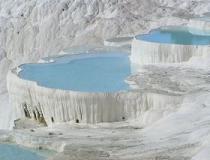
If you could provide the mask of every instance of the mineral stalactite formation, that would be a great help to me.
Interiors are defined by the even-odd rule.
[[[195,31],[200,31],[199,33],[203,33],[200,30],[190,28],[181,26],[165,26],[167,27],[162,27],[158,29],[153,30],[147,34],[141,35],[136,36],[132,42],[131,49],[131,61],[134,66],[138,66],[152,64],[178,63],[186,62],[191,60],[191,58],[204,58],[209,56],[210,49],[209,44],[210,37],[207,35],[200,35]]]
[[[142,92],[133,90],[129,91],[125,91],[114,93],[87,93],[72,91],[68,91],[56,89],[48,88],[41,86],[37,85],[36,82],[29,81],[19,78],[14,70],[9,72],[7,77],[8,83],[8,90],[10,94],[10,100],[12,105],[16,111],[16,119],[21,118],[32,118],[40,122],[45,123],[48,125],[53,125],[54,123],[58,123],[72,121],[78,123],[88,123],[111,122],[123,121],[125,120],[138,118],[142,119],[142,123],[147,124],[150,118],[150,114],[152,115],[154,110],[162,108],[164,106],[168,106],[164,109],[173,110],[173,107],[181,103],[182,99],[179,94],[175,94],[169,95],[165,94],[161,94],[155,91]],[[147,111],[148,115],[142,114]]]

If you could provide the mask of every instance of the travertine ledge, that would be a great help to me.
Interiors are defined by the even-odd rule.
[[[187,61],[191,59],[192,57],[197,56],[205,58],[205,57],[209,56],[210,52],[210,45],[182,45],[176,44],[160,43],[145,41],[134,38],[132,42],[131,61],[134,64],[138,66],[139,65],[151,64],[164,63],[179,63]]]
[[[11,105],[15,108],[16,115],[16,119],[28,117],[34,119],[47,125],[51,125],[55,123],[59,123],[73,121],[79,123],[89,123],[112,122],[122,121],[136,118],[140,119],[143,126],[162,117],[164,113],[161,111],[161,107],[165,113],[166,110],[174,110],[177,104],[181,103],[182,99],[180,95],[172,94],[167,94],[159,93],[155,91],[145,91],[143,92],[139,90],[137,91],[133,90],[114,93],[93,93],[77,92],[68,90],[64,90],[48,88],[39,85],[35,82],[22,79],[17,75],[16,70],[13,70],[8,73],[7,82]],[[156,114],[156,110],[159,110],[158,115]]]

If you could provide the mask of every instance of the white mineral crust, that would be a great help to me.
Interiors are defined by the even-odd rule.
[[[185,159],[200,160],[209,160],[210,136],[210,89],[209,85],[210,61],[208,49],[197,49],[193,47],[187,48],[186,55],[173,52],[169,55],[174,49],[180,51],[175,47],[169,47],[167,51],[157,57],[152,54],[134,57],[144,63],[163,62],[176,62],[189,61],[185,63],[154,65],[143,69],[131,79],[135,85],[135,89],[149,92],[148,96],[145,96],[146,101],[140,101],[135,95],[133,103],[138,103],[140,107],[144,104],[145,108],[137,108],[137,110],[122,112],[118,113],[116,118],[123,113],[130,113],[128,121],[87,125],[66,123],[60,125],[60,120],[65,120],[61,117],[69,118],[68,112],[64,112],[62,106],[55,111],[48,108],[47,103],[52,104],[52,108],[56,109],[50,100],[53,96],[46,100],[41,99],[41,94],[49,90],[42,90],[36,85],[30,83],[24,84],[16,79],[15,75],[9,75],[11,95],[15,100],[10,102],[18,109],[23,101],[30,105],[33,110],[39,99],[42,103],[40,110],[45,113],[46,121],[50,123],[49,117],[53,115],[59,124],[45,128],[35,129],[34,133],[29,129],[13,130],[11,138],[6,131],[0,131],[0,138],[3,142],[8,138],[26,146],[49,148],[60,152],[52,159],[71,159],[82,160],[86,159],[97,160],[105,159],[124,160],[144,159],[145,160],[158,159],[181,160]],[[102,46],[103,40],[115,37],[135,36],[161,26],[170,25],[188,24],[190,18],[201,16],[205,13],[210,11],[210,4],[208,0],[122,0],[32,0],[25,1],[21,0],[0,0],[0,124],[1,129],[11,129],[14,119],[22,117],[22,113],[14,115],[12,105],[9,105],[8,94],[6,87],[6,76],[9,69],[16,67],[22,63],[38,61],[42,57],[52,56],[73,46],[93,44]],[[91,117],[99,117],[100,112],[91,112]],[[127,107],[134,105],[125,99],[122,103],[126,103]],[[173,95],[179,95],[174,100]],[[84,109],[88,103],[83,103]],[[76,110],[76,116],[81,114]],[[117,112],[112,112],[113,117]],[[155,49],[151,46],[151,51]]]

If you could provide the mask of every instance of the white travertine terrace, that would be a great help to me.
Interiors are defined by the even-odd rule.
[[[196,18],[190,19],[190,20],[188,24],[189,29],[188,29],[191,33],[199,35],[210,35],[210,18],[206,17],[202,17],[200,18]]]
[[[159,43],[146,41],[135,38],[134,38],[132,42],[131,57],[131,61],[135,66],[148,64],[169,63],[176,63],[185,62],[191,59],[192,57],[197,56],[203,58],[209,56],[210,50],[210,45],[181,45],[177,44]]]
[[[111,122],[122,121],[130,119],[135,119],[137,118],[142,120],[142,125],[145,125],[154,121],[162,117],[165,112],[170,112],[174,109],[176,105],[181,103],[182,99],[179,94],[160,94],[154,91],[150,91],[141,93],[141,91],[126,91],[114,93],[89,93],[47,88],[39,85],[35,82],[26,80],[19,78],[14,70],[9,72],[7,78],[7,82],[11,105],[15,108],[16,112],[16,119],[28,117],[46,123],[47,125],[51,125],[54,123],[59,123],[72,121],[82,123],[88,123]],[[146,112],[148,114],[142,114]],[[163,110],[164,112],[160,111]]]
[[[7,70],[13,66],[25,63],[37,61],[40,57],[51,56],[56,54],[60,51],[75,45],[80,45],[98,43],[107,38],[126,35],[130,33],[134,34],[142,32],[164,25],[178,25],[183,23],[187,23],[190,17],[201,15],[206,12],[209,12],[210,4],[208,0],[123,0],[58,0],[32,0],[28,1],[18,0],[4,0],[0,1],[1,7],[0,11],[1,15],[0,22],[0,41],[1,47],[5,52],[3,60],[0,56],[0,129],[10,127],[9,123],[13,121],[11,108],[8,102],[8,94],[6,88],[6,78]],[[44,128],[45,134],[37,130],[31,133],[30,129],[26,130],[17,130],[14,132],[20,132],[18,138],[20,139],[19,144],[25,144],[27,141],[30,146],[43,146],[47,143],[49,148],[55,146],[59,143],[62,147],[67,142],[70,147],[74,147],[72,152],[70,149],[65,150],[64,157],[66,153],[71,154],[68,159],[72,159],[72,153],[76,154],[83,151],[81,148],[90,149],[89,153],[94,153],[94,150],[102,150],[110,154],[111,158],[101,157],[94,158],[98,160],[105,159],[125,160],[142,159],[168,159],[179,160],[184,159],[199,160],[204,159],[209,160],[210,146],[210,137],[209,133],[210,123],[210,98],[209,80],[210,62],[209,58],[199,58],[190,67],[189,73],[183,72],[183,68],[180,70],[171,71],[171,67],[166,67],[165,70],[160,69],[161,74],[157,74],[153,78],[159,82],[164,78],[167,80],[160,86],[151,84],[152,87],[157,86],[161,89],[167,85],[168,80],[174,80],[174,84],[177,84],[177,79],[196,87],[201,84],[201,89],[195,89],[196,94],[184,96],[185,101],[179,105],[180,109],[166,118],[158,121],[154,124],[138,130],[129,128],[134,124],[130,122],[127,130],[123,129],[104,129],[78,129],[77,124],[74,129],[67,129],[66,126],[61,129],[59,127],[56,135],[50,136],[48,128]],[[196,74],[200,72],[196,70],[194,78],[191,77],[192,73],[191,70],[202,66],[207,73]],[[78,154],[78,159],[87,159],[87,157]],[[22,91],[22,89],[14,91],[18,96]],[[155,75],[156,71],[147,70],[147,72]],[[67,159],[58,156],[56,160]],[[165,73],[172,73],[171,76],[165,76]],[[57,134],[64,133],[63,137]],[[151,80],[144,83],[150,84]],[[180,89],[186,88],[180,85]],[[139,130],[144,131],[141,135]],[[187,78],[182,75],[189,75]],[[113,157],[114,153],[118,158]],[[118,123],[116,128],[120,128]],[[0,139],[4,139],[1,134]],[[144,74],[139,76],[143,78]],[[164,99],[160,102],[166,102]],[[153,67],[157,68],[158,64]],[[91,156],[89,159],[94,160]],[[141,80],[139,84],[143,84]]]

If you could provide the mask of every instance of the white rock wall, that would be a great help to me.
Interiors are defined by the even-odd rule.
[[[30,114],[30,118],[38,119],[37,117],[43,116],[48,126],[54,123],[56,123],[72,121],[76,122],[78,120],[83,123],[88,123],[111,122],[121,121],[129,119],[135,119],[137,118],[142,120],[142,124],[145,125],[159,119],[164,116],[164,112],[169,112],[174,110],[178,104],[180,104],[182,100],[179,95],[167,95],[150,92],[143,93],[131,91],[130,92],[110,93],[87,93],[68,91],[47,88],[39,86],[34,82],[25,80],[19,78],[15,73],[9,72],[7,80],[8,80],[8,88],[10,99],[11,105],[13,106],[16,113],[16,119],[21,118],[25,118],[24,108],[28,107],[27,108],[28,113]],[[155,112],[158,110],[158,113]]]
[[[167,63],[178,63],[187,61],[196,56],[204,58],[210,56],[210,45],[183,45],[172,44],[160,43],[145,41],[134,38],[133,43],[132,41],[131,61],[134,65],[135,66],[148,64]]]
[[[189,30],[191,33],[199,35],[210,35],[210,19],[206,18],[207,19],[203,18],[193,18],[195,19],[191,19],[188,24]]]
[[[198,13],[201,14],[208,11],[208,2],[188,0],[182,0],[178,1],[172,0],[119,0],[100,0],[102,1],[94,0],[22,0],[0,0],[0,48],[4,50],[5,54],[5,58],[9,65],[5,65],[5,62],[2,62],[0,57],[0,67],[4,68],[3,74],[0,72],[0,93],[3,92],[0,96],[6,97],[6,72],[12,64],[13,67],[26,62],[36,61],[42,57],[58,54],[61,50],[70,48],[72,46],[85,45],[92,44],[101,45],[104,39],[120,36],[134,35],[162,25],[174,25],[188,22],[187,18]],[[0,111],[5,109],[5,107],[10,105],[0,102]],[[4,118],[0,117],[2,122]]]

